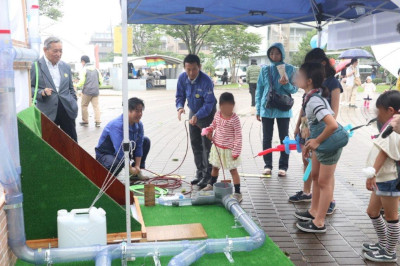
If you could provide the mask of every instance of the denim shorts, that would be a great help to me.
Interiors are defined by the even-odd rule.
[[[343,148],[341,148],[336,151],[331,153],[323,153],[316,151],[315,151],[317,159],[321,164],[326,165],[332,165],[337,164],[340,158]]]
[[[379,190],[376,190],[375,193],[378,196],[385,196],[398,197],[400,196],[400,192],[396,187],[399,182],[399,179],[394,179],[396,180],[391,180],[389,181],[376,183],[378,187]]]

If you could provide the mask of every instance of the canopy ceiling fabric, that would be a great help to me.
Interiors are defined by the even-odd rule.
[[[324,21],[328,22],[336,20],[344,20],[348,21],[355,20],[368,15],[384,11],[392,11],[398,8],[394,3],[389,0],[297,0],[254,0],[248,1],[226,0],[141,0],[128,0],[128,8],[127,12],[129,24],[157,24],[180,25],[218,25],[231,24],[256,25],[295,23],[300,23],[316,21]]]

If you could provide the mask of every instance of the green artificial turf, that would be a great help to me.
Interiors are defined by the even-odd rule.
[[[22,171],[21,177],[23,196],[24,194],[24,214],[26,235],[28,240],[53,238],[57,238],[57,211],[61,209],[66,209],[70,211],[73,209],[88,208],[98,193],[99,188],[42,139],[31,130],[20,120],[18,120],[20,159]],[[101,207],[106,211],[107,223],[107,232],[112,233],[123,232],[126,230],[125,219],[125,209],[123,208],[112,199],[108,195],[104,194],[95,206]],[[141,227],[137,220],[131,219],[132,231],[140,231]]]
[[[32,106],[28,108],[19,112],[17,116],[18,116],[18,118],[22,120],[24,124],[30,128],[34,133],[40,137],[42,137],[41,124],[41,114],[40,110],[35,107],[37,106]]]
[[[205,229],[209,238],[241,237],[248,235],[245,230],[241,228],[237,229],[233,229],[234,221],[233,217],[224,207],[215,205],[209,206],[194,206],[176,207],[162,206],[146,207],[142,206],[142,211],[146,226],[168,225],[192,223],[201,223]],[[289,259],[269,237],[267,237],[264,245],[260,248],[256,250],[248,252],[234,252],[233,257],[235,261],[235,265],[289,265],[293,265]],[[211,265],[226,266],[231,265],[226,258],[224,254],[206,254],[193,265],[197,266],[206,265]],[[154,265],[151,255],[145,259],[143,258],[137,258],[135,262],[130,262],[129,265]],[[57,264],[58,265],[94,265],[94,262],[75,262],[77,263]],[[161,265],[167,265],[169,261],[172,257],[161,257]],[[115,260],[112,265],[121,265],[120,260]],[[27,263],[18,262],[18,266],[28,265]]]

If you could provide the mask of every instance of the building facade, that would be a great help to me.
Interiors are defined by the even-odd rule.
[[[98,45],[99,49],[99,59],[101,60],[107,58],[109,54],[113,52],[113,36],[111,31],[107,31],[109,32],[97,32],[95,33],[91,36],[89,44],[94,45]]]
[[[314,29],[305,25],[295,24],[279,24],[277,25],[270,25],[262,27],[256,28],[253,27],[249,28],[249,31],[259,34],[262,38],[262,42],[258,53],[250,55],[248,63],[249,63],[251,59],[256,59],[259,65],[269,64],[269,60],[267,56],[267,50],[273,43],[280,42],[283,44],[286,52],[286,57],[285,61],[289,63],[292,55],[298,51],[298,47],[302,40],[307,34],[310,31]]]

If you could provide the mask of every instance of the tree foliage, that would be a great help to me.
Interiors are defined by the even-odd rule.
[[[42,15],[46,16],[54,20],[57,20],[63,16],[63,12],[61,11],[62,5],[62,0],[39,0],[39,14]]]
[[[227,58],[230,64],[232,80],[235,81],[236,79],[236,71],[237,73],[236,65],[240,64],[241,61],[247,58],[250,54],[258,52],[260,43],[262,39],[258,34],[252,33],[246,31],[246,26],[231,25],[227,26],[219,26],[211,36],[210,35],[211,47],[215,57],[220,59]]]
[[[138,24],[133,26],[133,55],[139,56],[159,53],[161,49],[161,34],[155,25],[142,24]]]
[[[166,34],[174,38],[182,40],[185,44],[190,54],[198,54],[204,44],[208,43],[209,34],[212,30],[214,26],[206,25],[169,25],[167,26],[162,26],[162,28]]]
[[[215,67],[214,66],[216,61],[214,56],[212,54],[208,55],[203,53],[199,53],[199,56],[202,63],[202,70],[206,73],[212,76],[213,75],[215,71]]]
[[[307,53],[312,50],[312,49],[310,45],[311,38],[318,32],[315,30],[313,30],[306,33],[308,34],[304,37],[303,38],[298,47],[298,49],[299,51],[292,55],[291,58],[290,63],[293,65],[298,67],[302,65],[304,61],[304,59]]]

